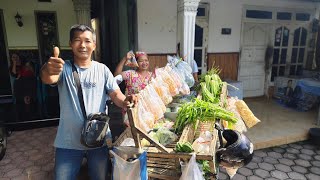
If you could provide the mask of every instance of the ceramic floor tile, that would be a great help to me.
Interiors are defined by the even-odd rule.
[[[308,131],[311,127],[315,127],[316,117],[317,119],[318,108],[307,112],[301,112],[283,107],[278,104],[273,100],[267,101],[262,98],[257,98],[253,99],[245,99],[245,101],[257,118],[261,120],[257,125],[248,130],[246,134],[249,138],[255,145],[255,149],[265,148],[288,143],[304,140],[308,139]]]

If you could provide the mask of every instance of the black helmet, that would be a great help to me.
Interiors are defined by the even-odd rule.
[[[228,130],[230,129],[224,130],[218,129],[219,131],[219,135],[220,143],[222,143],[221,139],[221,131],[223,131],[222,134],[223,138],[228,142],[225,145],[221,144],[220,148],[217,150],[216,155],[217,160],[220,165],[225,167],[228,168],[238,168],[242,167],[246,165],[252,160],[253,156],[253,145],[247,137],[243,134],[237,131],[233,130]]]

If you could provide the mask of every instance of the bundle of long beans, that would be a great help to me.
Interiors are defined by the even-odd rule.
[[[209,121],[215,121],[218,119],[223,119],[232,123],[235,123],[237,120],[232,112],[228,111],[217,104],[209,102],[204,101],[199,99],[194,99],[194,101],[183,104],[180,108],[174,125],[176,133],[177,132],[178,133],[182,132],[184,128],[187,124],[191,124],[195,125],[197,120],[204,121],[204,122]]]

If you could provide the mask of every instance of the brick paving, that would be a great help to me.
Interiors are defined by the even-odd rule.
[[[320,147],[317,147],[306,141],[270,148],[257,150],[255,151],[253,160],[245,167],[239,169],[237,173],[232,179],[237,180],[254,180],[265,179],[269,180],[276,179],[283,179],[320,180]],[[3,180],[48,180],[53,179],[54,153],[53,143],[57,128],[55,127],[46,127],[48,128],[43,128],[21,131],[14,131],[8,139],[8,145],[6,154],[3,160],[0,161],[0,179]],[[220,167],[219,179],[224,180],[230,179],[224,169]],[[82,168],[79,179],[88,179],[86,175],[86,169]]]
[[[262,149],[254,151],[254,157],[252,161],[245,167],[239,169],[236,174],[232,179],[236,180],[245,179],[249,180],[254,179],[256,180],[261,179],[288,179],[311,180],[320,180],[320,147],[315,146],[306,141],[299,142],[270,148]],[[230,179],[224,169],[220,167],[219,179],[224,180]]]

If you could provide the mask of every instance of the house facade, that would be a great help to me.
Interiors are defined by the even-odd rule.
[[[1,61],[0,65],[2,76],[0,95],[2,99],[10,98],[16,111],[26,112],[25,106],[19,107],[15,105],[16,101],[14,86],[14,79],[9,73],[10,61],[10,56],[15,53],[19,55],[23,62],[33,62],[37,84],[33,87],[36,95],[28,118],[17,115],[16,121],[22,121],[58,118],[59,114],[57,88],[44,85],[39,80],[39,69],[51,55],[53,46],[59,46],[61,50],[61,57],[69,60],[72,56],[69,46],[69,29],[73,24],[80,23],[87,24],[93,27],[96,31],[98,39],[94,59],[105,64],[113,71],[121,58],[130,50],[143,50],[149,54],[151,68],[164,66],[168,55],[175,55],[177,51],[177,44],[180,44],[180,52],[186,61],[196,60],[199,68],[199,73],[204,73],[214,65],[221,69],[221,77],[226,80],[241,81],[244,97],[264,96],[269,86],[273,86],[275,77],[282,76],[300,76],[304,70],[311,70],[320,66],[318,53],[316,52],[319,22],[320,3],[314,0],[160,0],[50,0],[1,0],[0,5],[0,29]]]

